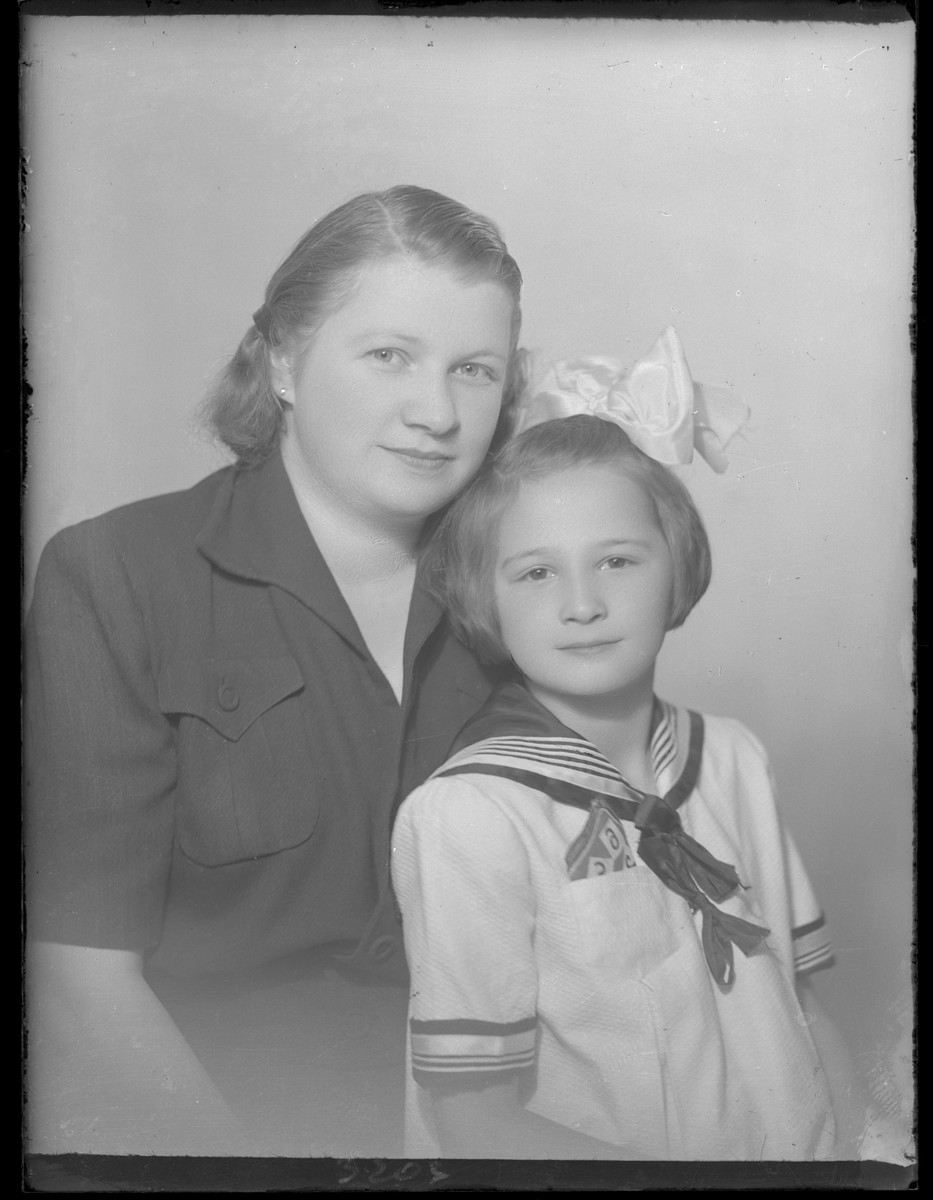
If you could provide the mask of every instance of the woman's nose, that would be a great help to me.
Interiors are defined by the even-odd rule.
[[[561,619],[566,622],[585,624],[603,618],[606,614],[606,605],[597,582],[585,576],[569,579],[562,600]]]
[[[445,371],[443,375],[425,372],[421,377],[413,380],[403,411],[403,419],[407,425],[426,429],[436,435],[448,434],[459,426],[459,415],[451,392],[449,378]]]

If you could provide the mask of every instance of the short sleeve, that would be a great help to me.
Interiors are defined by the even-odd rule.
[[[143,616],[104,517],[65,530],[50,541],[40,560],[24,643],[24,747],[26,798],[26,875],[27,929],[31,938],[102,947],[142,949],[158,941],[172,849],[174,762],[171,729],[157,703]]]
[[[835,961],[827,923],[816,897],[799,853],[791,835],[785,831],[785,859],[792,910],[791,940],[795,975],[802,976],[833,965]]]
[[[826,920],[798,848],[783,818],[778,801],[778,789],[770,757],[759,739],[746,728],[736,723],[761,761],[766,778],[770,804],[773,810],[782,868],[781,882],[786,899],[787,917],[790,933],[790,948],[794,974],[801,976],[832,965],[835,961]]]
[[[806,974],[834,963],[827,923],[804,861],[784,816],[771,759],[764,745],[748,727],[734,718],[704,716],[704,737],[702,767],[698,788],[700,800],[699,824],[690,829],[702,844],[719,848],[719,856],[736,863],[742,883],[752,888],[764,924],[771,930],[767,941],[789,975]],[[692,800],[681,810],[689,826]],[[729,830],[728,836],[718,843],[721,830]],[[707,809],[712,821],[701,816]]]
[[[783,885],[786,892],[790,933],[790,945],[794,975],[801,976],[833,965],[835,961],[826,920],[800,853],[792,835],[784,822],[777,800],[777,786],[770,758],[758,739],[746,731],[764,762],[777,823],[783,870]]]
[[[411,973],[410,1033],[412,1068],[416,1082],[426,1086],[454,1081],[463,1085],[497,1078],[533,1065],[536,1033],[537,974],[533,951],[534,896],[527,854],[518,830],[499,805],[486,794],[486,784],[461,776],[430,781],[414,792],[400,809],[393,834],[392,857],[393,882],[401,910],[406,952]]]

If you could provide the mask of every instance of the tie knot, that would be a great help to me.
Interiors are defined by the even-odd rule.
[[[649,830],[660,833],[671,833],[678,832],[681,828],[680,820],[675,810],[660,797],[652,795],[646,795],[639,805],[635,815],[635,825],[641,830]]]

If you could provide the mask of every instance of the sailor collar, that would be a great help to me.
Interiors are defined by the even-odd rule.
[[[500,685],[457,737],[448,760],[434,773],[436,777],[468,772],[504,776],[542,790],[562,802],[589,809],[595,793],[639,806],[648,795],[632,786],[594,745],[562,723],[521,684],[511,682]],[[702,715],[675,707],[655,697],[652,716],[650,744],[652,763],[666,806],[679,808],[696,786],[701,763],[704,731]]]
[[[501,685],[457,737],[450,756],[431,778],[441,778],[459,774],[482,774],[511,779],[545,794],[557,802],[593,811],[604,808],[615,818],[632,822],[640,832],[637,855],[667,888],[684,899],[692,911],[702,913],[702,942],[709,970],[719,985],[727,987],[734,981],[733,942],[747,955],[757,947],[769,930],[717,909],[716,905],[741,886],[734,867],[717,859],[683,830],[677,810],[695,788],[702,758],[703,724],[701,715],[687,711],[689,734],[680,738],[678,711],[656,699],[652,715],[651,750],[657,780],[666,786],[663,798],[631,786],[596,747],[561,723],[519,683],[512,682]]]

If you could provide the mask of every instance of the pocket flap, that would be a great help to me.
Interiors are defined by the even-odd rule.
[[[259,660],[235,659],[202,660],[190,663],[175,662],[164,665],[158,680],[158,698],[160,709],[167,714],[189,714],[204,720],[228,740],[236,741],[260,715],[286,697],[304,688],[304,680],[297,663],[290,655]]]

